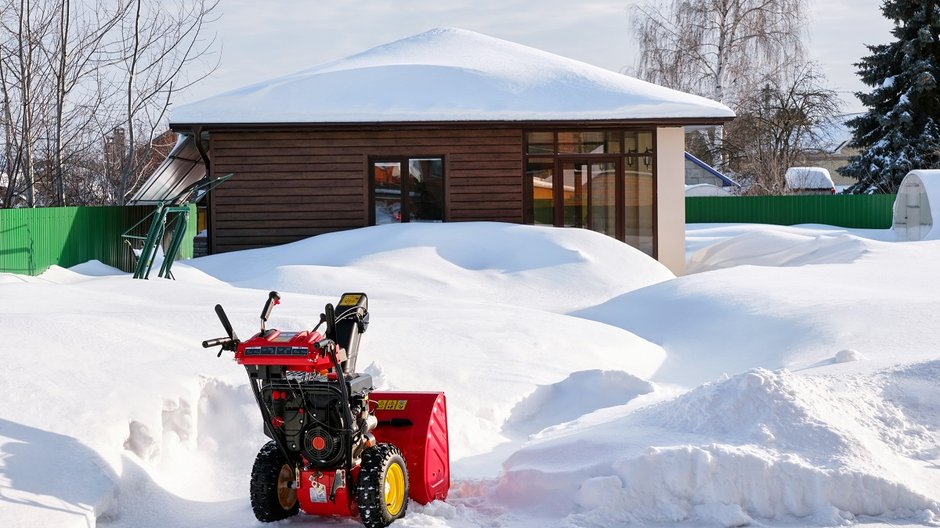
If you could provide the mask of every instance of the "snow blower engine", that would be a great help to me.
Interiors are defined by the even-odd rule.
[[[261,314],[261,331],[244,342],[238,339],[221,305],[214,308],[228,336],[202,342],[204,348],[221,346],[221,351],[233,351],[236,362],[247,369],[250,387],[259,406],[266,436],[272,439],[258,453],[251,472],[250,499],[255,516],[262,522],[277,521],[297,514],[299,510],[316,515],[358,516],[367,528],[384,527],[404,516],[409,498],[421,504],[445,499],[449,488],[449,453],[445,395],[439,392],[373,392],[372,376],[355,372],[359,341],[369,324],[368,299],[365,293],[344,293],[335,308],[329,303],[313,331],[287,332],[264,328],[272,310],[281,300],[276,291],[270,293]],[[316,331],[325,324],[324,334]]]

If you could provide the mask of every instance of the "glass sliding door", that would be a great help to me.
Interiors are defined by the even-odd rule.
[[[603,129],[532,130],[524,132],[524,219],[526,223],[591,229],[625,242],[652,256],[656,257],[656,206],[655,129]]]
[[[583,227],[615,237],[617,233],[617,165],[615,161],[588,161],[565,161],[560,163],[564,183],[562,191],[564,207],[563,226],[568,227]]]

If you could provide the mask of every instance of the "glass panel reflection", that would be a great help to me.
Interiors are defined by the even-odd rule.
[[[527,163],[526,176],[532,183],[532,210],[530,217],[534,225],[554,225],[554,211],[553,180],[554,162],[550,159],[532,159]]]
[[[401,222],[401,162],[376,162],[373,167],[375,218],[375,225]]]
[[[554,154],[554,132],[530,132],[526,134],[527,148],[527,154]]]
[[[558,149],[560,153],[595,154],[616,153],[620,153],[620,139],[622,135],[620,131],[581,131],[577,132],[558,132]]]
[[[587,210],[584,202],[589,164],[572,162],[566,162],[562,164],[563,184],[563,227],[582,227],[586,225],[586,216]]]
[[[415,158],[409,159],[408,206],[407,210],[410,221],[435,222],[443,222],[443,198],[444,194],[443,181],[443,162],[441,158]]]
[[[624,184],[624,226],[625,242],[651,256],[654,251],[654,232],[653,228],[654,216],[654,201],[653,170],[652,163],[648,167],[640,158],[625,158],[626,166]]]
[[[590,229],[616,238],[616,163],[595,163],[591,165],[591,177],[589,198],[591,215],[590,222]]]

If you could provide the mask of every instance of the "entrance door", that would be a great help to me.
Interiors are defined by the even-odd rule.
[[[614,160],[606,161],[567,160],[559,162],[561,178],[561,185],[556,184],[555,193],[556,203],[560,203],[564,206],[556,209],[556,225],[568,227],[584,227],[618,239],[617,226],[617,185],[618,175],[617,164]]]

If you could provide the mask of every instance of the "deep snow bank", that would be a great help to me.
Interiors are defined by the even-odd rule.
[[[626,523],[833,525],[868,516],[924,523],[937,521],[940,412],[940,330],[933,319],[940,310],[939,243],[888,244],[862,240],[862,253],[847,260],[843,251],[813,252],[816,237],[751,236],[725,246],[720,256],[741,265],[671,279],[661,266],[621,244],[588,231],[482,224],[359,229],[277,248],[213,256],[174,269],[179,281],[135,281],[93,263],[78,270],[54,269],[40,277],[0,275],[0,323],[7,343],[18,343],[0,373],[0,514],[5,526],[86,526],[96,523],[113,527],[212,526],[235,528],[257,525],[248,507],[247,474],[263,437],[242,368],[199,347],[200,340],[222,333],[211,307],[221,301],[241,336],[257,330],[259,311],[269,289],[284,290],[271,324],[288,331],[311,327],[325,302],[335,302],[344,289],[369,292],[372,321],[358,360],[382,388],[446,391],[448,397],[454,482],[450,502],[411,508],[403,526],[607,526]],[[789,249],[752,267],[768,240],[788,240]],[[784,255],[812,255],[812,265],[793,265]]]
[[[935,469],[940,428],[936,415],[924,421],[923,414],[939,410],[936,403],[926,403],[924,396],[940,390],[937,361],[855,377],[822,376],[802,377],[786,371],[757,369],[696,388],[681,396],[619,417],[601,416],[548,432],[508,458],[505,474],[490,498],[504,504],[526,504],[538,508],[541,493],[554,498],[552,516],[564,516],[567,524],[601,526],[627,522],[675,523],[688,521],[733,526],[771,521],[840,524],[864,516],[932,522],[940,520],[940,479]],[[561,454],[568,459],[564,465],[556,463]]]
[[[579,306],[582,289],[602,298],[605,287],[617,291],[671,277],[658,263],[620,244],[590,232],[485,224],[477,225],[398,226],[394,229],[368,229],[263,251],[232,253],[173,267],[178,280],[137,281],[93,262],[70,270],[55,268],[37,278],[0,274],[0,322],[7,343],[17,343],[16,354],[5,354],[0,384],[0,492],[0,516],[5,526],[89,526],[97,521],[114,527],[201,526],[251,526],[256,523],[247,505],[248,474],[258,448],[264,443],[260,419],[246,386],[244,369],[198,344],[223,332],[211,308],[221,302],[240,336],[257,331],[259,311],[269,289],[282,288],[282,301],[269,324],[288,331],[311,328],[327,302],[336,302],[343,291],[366,291],[370,296],[371,325],[361,344],[359,364],[374,376],[380,389],[443,390],[448,396],[454,476],[459,479],[469,468],[493,476],[506,455],[496,449],[508,439],[502,427],[514,407],[538,387],[563,381],[574,372],[603,368],[640,379],[653,374],[665,356],[660,348],[617,328],[541,309],[540,302],[563,309],[568,301]],[[204,266],[224,278],[243,273],[259,290],[233,286],[198,269]],[[594,267],[622,272],[624,265],[635,272],[604,278]],[[584,283],[572,288],[571,277],[584,277]]]
[[[237,256],[222,254],[194,260],[188,264],[216,278],[237,286],[335,296],[335,291],[365,291],[372,295],[399,299],[432,297],[443,303],[453,300],[520,306],[563,312],[600,303],[616,294],[675,278],[664,266],[637,250],[606,236],[586,230],[560,230],[556,228],[485,222],[436,224],[391,224],[323,235],[280,246],[239,252]]]

